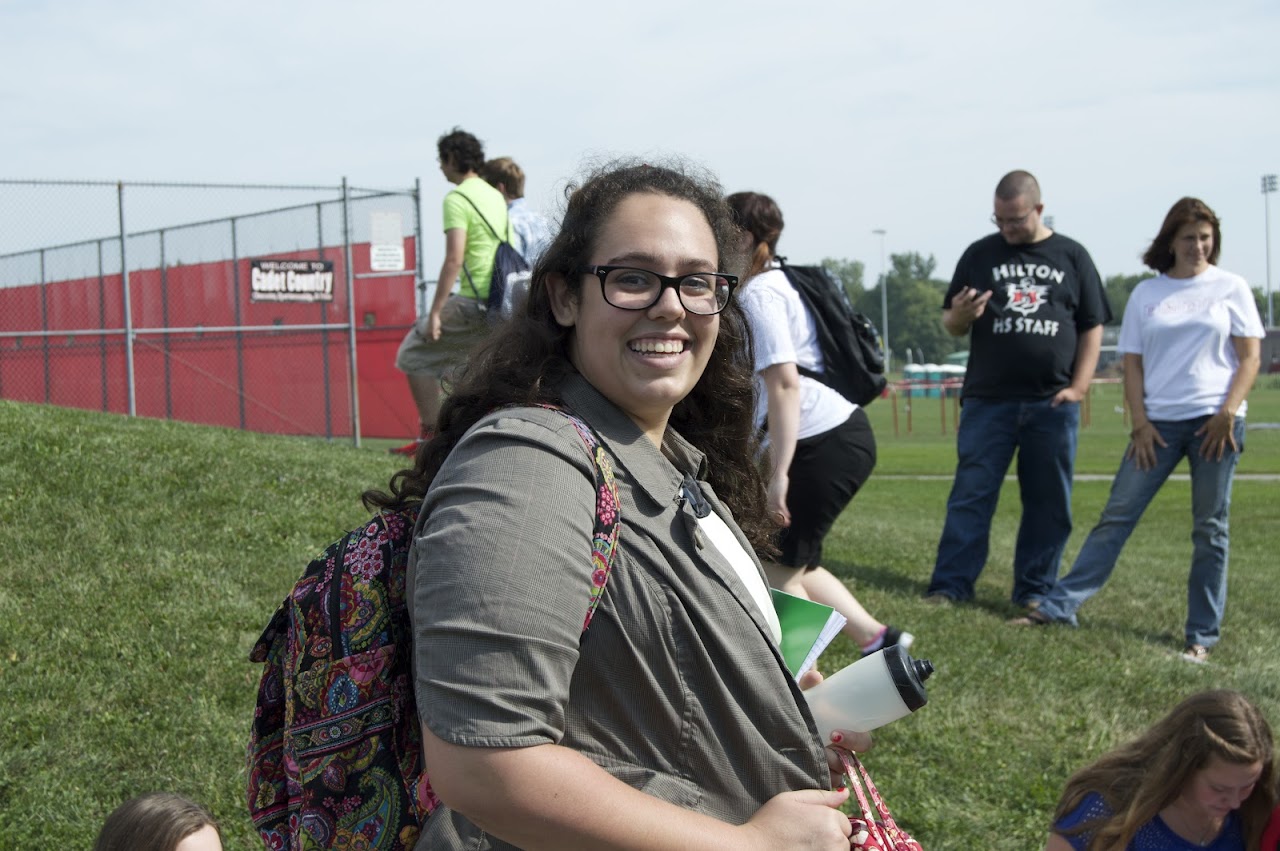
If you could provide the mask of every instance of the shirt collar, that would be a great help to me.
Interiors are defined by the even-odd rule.
[[[564,381],[561,390],[566,407],[590,423],[618,463],[626,469],[638,487],[660,506],[671,502],[678,494],[686,472],[701,480],[705,478],[706,459],[703,453],[691,445],[670,426],[665,432],[663,451],[653,445],[633,420],[600,393],[581,374],[573,374]]]

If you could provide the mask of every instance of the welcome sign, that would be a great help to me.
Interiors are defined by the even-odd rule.
[[[250,260],[250,302],[316,302],[333,300],[334,271],[332,261],[306,260]]]

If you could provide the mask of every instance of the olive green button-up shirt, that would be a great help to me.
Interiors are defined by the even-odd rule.
[[[564,387],[564,406],[594,427],[614,462],[622,522],[612,574],[588,631],[581,631],[591,590],[591,538],[595,508],[594,466],[572,424],[557,412],[536,408],[504,409],[485,417],[456,445],[427,494],[410,558],[410,594],[415,640],[415,688],[420,717],[437,737],[455,744],[496,749],[559,743],[584,754],[618,779],[660,799],[739,825],[773,796],[785,791],[830,787],[824,752],[806,703],[740,577],[698,529],[692,510],[680,496],[684,474],[699,478],[703,494],[749,554],[751,548],[704,478],[705,457],[670,429],[660,452],[629,418],[576,375]],[[446,807],[432,814],[416,849],[510,848]]]

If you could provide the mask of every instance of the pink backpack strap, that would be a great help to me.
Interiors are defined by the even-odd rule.
[[[559,413],[573,425],[593,463],[596,494],[595,514],[592,538],[592,586],[582,630],[587,629],[603,594],[615,560],[620,528],[620,507],[612,460],[599,437],[591,426],[574,414],[552,405],[545,404],[539,406]]]

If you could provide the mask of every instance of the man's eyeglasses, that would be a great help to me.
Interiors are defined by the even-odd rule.
[[[626,310],[644,310],[655,304],[666,288],[675,288],[680,302],[689,313],[700,315],[713,315],[722,311],[729,303],[731,295],[738,282],[738,277],[719,273],[697,273],[674,277],[660,275],[651,271],[631,267],[602,265],[580,267],[580,274],[596,276],[600,281],[605,301],[615,307]]]
[[[1036,211],[1034,208],[1023,215],[1015,217],[1004,218],[993,214],[989,220],[999,228],[1003,228],[1007,226],[1018,227],[1023,226]]]

